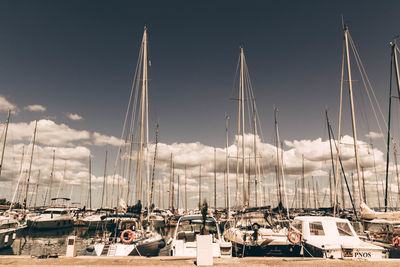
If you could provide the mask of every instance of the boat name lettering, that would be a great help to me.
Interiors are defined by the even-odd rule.
[[[355,253],[355,257],[359,257],[368,258],[372,256],[371,253],[372,252],[360,252],[356,251]]]

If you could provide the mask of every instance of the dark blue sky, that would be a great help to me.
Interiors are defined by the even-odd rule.
[[[4,1],[0,2],[0,92],[13,102],[21,106],[36,103],[46,106],[48,115],[57,115],[57,122],[64,122],[63,113],[69,112],[81,114],[86,119],[76,122],[65,121],[75,128],[92,130],[119,137],[144,25],[149,28],[149,48],[152,65],[150,73],[151,122],[160,121],[160,140],[167,143],[197,141],[211,145],[223,146],[225,112],[236,116],[236,103],[230,100],[239,48],[243,43],[266,140],[273,139],[273,106],[279,107],[279,118],[282,138],[290,140],[321,137],[324,133],[323,111],[326,105],[330,108],[332,121],[337,121],[342,35],[340,14],[344,15],[382,105],[386,107],[390,53],[388,43],[395,34],[400,32],[398,13],[400,3],[396,1],[211,1],[183,2],[101,1]],[[32,114],[22,113],[13,120],[33,120]]]
[[[73,129],[94,131],[111,136],[120,136],[124,116],[140,46],[144,24],[148,27],[151,64],[150,77],[150,117],[152,126],[158,120],[160,124],[160,142],[168,144],[175,142],[200,142],[206,145],[224,147],[225,113],[232,116],[230,131],[232,145],[238,104],[233,101],[233,85],[240,44],[244,47],[265,139],[270,144],[273,139],[273,107],[278,107],[281,140],[292,140],[326,138],[324,110],[327,106],[336,133],[343,33],[341,27],[341,14],[344,17],[386,117],[389,82],[390,50],[389,43],[394,36],[400,33],[400,1],[158,1],[37,1],[0,0],[0,93],[22,110],[12,118],[14,122],[27,122],[47,116],[59,124],[64,122]],[[356,101],[357,123],[361,140],[368,131],[379,132],[357,71],[353,67],[354,90]],[[101,177],[105,147],[93,147],[91,151],[96,159],[94,172]],[[23,106],[39,104],[48,108],[45,113],[23,111]],[[344,114],[344,134],[351,134],[347,99]],[[398,112],[400,105],[394,104],[394,136],[400,131]],[[66,113],[80,114],[85,120],[73,121],[66,118]]]

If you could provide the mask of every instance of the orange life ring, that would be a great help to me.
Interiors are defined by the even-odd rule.
[[[290,243],[295,244],[301,243],[300,242],[300,234],[296,231],[293,230],[289,231],[288,235],[288,239]]]
[[[398,236],[394,236],[396,237],[393,237],[392,242],[392,246],[395,247],[396,246],[397,248],[400,244],[400,238]]]
[[[128,229],[122,232],[120,237],[122,242],[125,244],[129,244],[133,242],[135,239],[135,234],[132,230]],[[125,239],[125,234],[128,233],[128,239]]]

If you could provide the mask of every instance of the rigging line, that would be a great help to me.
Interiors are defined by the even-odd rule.
[[[355,56],[357,65],[359,69],[363,83],[365,87],[370,103],[374,113],[374,115],[381,133],[383,133],[383,131],[380,125],[376,111],[371,99],[369,91],[370,90],[374,98],[376,105],[378,108],[383,121],[386,128],[387,128],[387,123],[375,94],[374,90],[370,82],[367,74],[363,64],[351,36],[349,36],[351,47]],[[366,80],[369,86],[369,88],[367,85],[365,81]],[[386,142],[384,141],[384,142],[386,146]]]
[[[367,80],[367,76],[366,72],[361,69],[362,62],[360,57],[359,56],[354,44],[351,39],[351,41],[350,44],[353,51],[360,74],[361,77],[368,97],[376,120],[379,128],[381,132],[382,135],[383,133],[383,131],[380,125],[377,114],[376,113],[375,107],[372,101],[369,91],[373,92],[373,89],[368,87],[365,81],[366,78]],[[381,113],[384,123],[387,129],[386,121],[384,118],[382,113]],[[377,104],[376,104],[380,110],[380,106],[378,102]],[[382,139],[384,141],[384,145],[386,145],[385,141],[386,140]]]
[[[355,105],[358,112],[361,116],[360,116],[362,120],[367,126],[367,130],[369,133],[369,123],[366,111],[365,104],[362,94],[359,94],[359,97],[355,97],[356,105]],[[360,124],[363,126],[364,126],[364,124]],[[356,90],[355,90],[356,92],[358,91]]]
[[[251,81],[250,76],[249,72],[248,74],[248,69],[246,64],[246,70],[249,81],[248,80],[250,90],[249,93],[249,99],[253,100],[255,101],[251,101],[251,105],[252,109],[251,113],[253,113],[252,115],[256,117],[257,125],[257,133],[261,135],[261,141],[264,141],[264,139],[261,122],[258,112],[256,104],[254,92]],[[249,120],[250,122],[250,119]]]
[[[132,98],[137,78],[138,72],[142,68],[139,68],[141,60],[140,60],[143,48],[143,41],[141,47],[139,54],[139,57],[137,62],[135,71],[134,75],[134,79],[133,79],[129,98],[124,121],[122,129],[121,138],[119,139],[123,140],[124,138],[124,134],[126,129],[126,125],[128,120],[128,116],[130,109],[132,101]],[[118,148],[118,152],[116,156],[114,167],[114,172],[116,171],[117,167],[118,161],[121,157],[121,148],[124,144],[120,143]]]
[[[375,94],[375,91],[372,86],[369,80],[367,73],[363,64],[360,56],[357,50],[353,41],[350,35],[350,39],[351,43],[354,48],[355,54],[357,57],[364,74],[370,89],[374,97],[375,102],[377,106],[378,107],[382,118],[387,129],[387,125],[385,116],[384,116],[381,108]]]
[[[236,87],[236,83],[239,75],[238,75],[240,63],[240,58],[239,56],[237,61],[236,68],[236,69],[234,77],[233,82],[231,93],[231,98],[235,98]]]

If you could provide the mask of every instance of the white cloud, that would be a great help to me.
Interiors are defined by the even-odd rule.
[[[79,114],[67,113],[66,116],[70,119],[75,121],[79,120],[83,120],[83,117],[80,115]]]
[[[46,111],[46,107],[45,107],[41,105],[27,105],[29,106],[25,106],[24,109],[29,111],[38,112],[42,112]]]
[[[55,182],[58,187],[64,175],[64,166],[66,166],[66,175],[65,182],[69,189],[63,189],[66,193],[70,191],[71,185],[80,185],[77,190],[86,190],[88,178],[87,165],[87,158],[91,151],[89,147],[108,145],[118,147],[123,141],[116,137],[104,135],[100,133],[74,129],[65,124],[58,124],[53,121],[43,119],[38,121],[37,143],[32,171],[32,178],[34,182],[40,168],[43,185],[48,186],[51,169],[53,150],[56,150],[55,175]],[[180,184],[184,182],[185,164],[188,184],[188,192],[192,195],[197,195],[200,169],[201,164],[203,196],[209,197],[211,191],[214,174],[214,147],[197,142],[187,143],[158,144],[158,154],[156,164],[156,180],[163,179],[164,190],[168,190],[168,185],[170,169],[170,157],[172,152],[175,171],[175,191],[177,187],[177,174],[181,177]],[[293,193],[294,181],[300,177],[302,172],[302,157],[304,154],[305,174],[307,178],[313,176],[319,181],[322,191],[326,183],[328,172],[331,167],[331,155],[329,141],[319,138],[314,140],[301,140],[285,141],[286,146],[283,155],[284,169],[289,192]],[[10,186],[9,181],[14,181],[13,188],[19,175],[22,147],[25,143],[25,161],[29,156],[29,147],[27,143],[31,140],[34,126],[34,122],[26,123],[10,123],[9,130],[10,139],[6,152],[2,177],[4,181],[0,182],[0,186]],[[258,163],[260,170],[259,181],[274,193],[275,187],[276,146],[262,141],[256,136]],[[363,168],[367,184],[374,183],[376,178],[375,167],[380,180],[385,171],[384,153],[376,148],[372,149],[365,141],[359,141],[359,147],[360,163]],[[229,180],[231,184],[231,201],[234,201],[234,192],[236,177],[236,142],[239,142],[239,187],[242,188],[242,178],[243,168],[241,160],[242,150],[242,139],[240,135],[228,148],[229,156]],[[349,136],[342,136],[341,156],[346,173],[355,172],[355,164],[353,146],[353,138]],[[226,148],[216,148],[216,161],[217,183],[219,191],[223,189],[226,155]],[[254,180],[254,134],[245,134],[246,178],[248,174],[249,154],[250,156],[250,174]],[[100,190],[103,181],[102,168],[103,161],[94,164],[97,168],[99,173],[92,175],[93,189]],[[109,157],[107,184],[112,184],[115,161]],[[152,166],[154,154],[155,144],[149,144],[149,156],[145,157]],[[117,165],[117,177],[121,178],[121,184],[126,186],[127,180],[118,170],[124,168]],[[137,154],[134,150],[132,158],[136,160]],[[389,170],[394,171],[395,167],[392,163]],[[97,193],[93,198],[99,198]],[[23,163],[26,170],[27,163]],[[164,192],[165,198],[169,194]],[[133,174],[137,171],[132,170]],[[125,159],[127,154],[125,150]]]
[[[374,139],[382,138],[384,137],[383,133],[379,133],[373,132],[372,131],[370,132],[365,135],[367,138]]]
[[[0,94],[0,111],[8,111],[8,109],[10,109],[15,112],[18,112],[18,107],[14,104],[8,101],[4,96]]]
[[[109,145],[118,147],[119,146],[123,144],[123,140],[117,138],[113,136],[109,136],[101,134],[97,132],[95,132],[92,134],[93,144],[97,146],[102,146]]]
[[[72,146],[74,141],[89,140],[90,138],[90,132],[86,131],[82,131],[76,130],[71,128],[65,124],[57,124],[53,121],[43,119],[38,121],[37,130],[37,142],[47,145],[62,146]],[[24,122],[18,123],[10,123],[9,127],[10,135],[14,140],[23,141],[30,141],[32,137],[33,132],[35,123],[32,120],[29,124]]]

